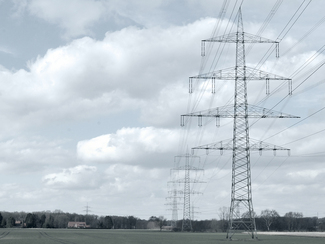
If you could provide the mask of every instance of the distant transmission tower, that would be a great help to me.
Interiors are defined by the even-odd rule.
[[[192,201],[192,207],[191,205],[192,211],[192,216],[191,214],[192,220],[195,220],[195,214],[199,214],[201,212],[194,211],[196,210],[194,209],[199,207],[194,207],[194,203]]]
[[[85,208],[84,213],[85,211],[87,216],[88,214],[91,210],[88,210],[91,208],[88,206],[88,202],[86,207],[85,205]]]
[[[247,80],[266,80],[266,93],[269,94],[269,80],[281,80],[288,81],[289,92],[290,96],[292,92],[292,80],[290,79],[255,69],[247,67],[245,63],[245,43],[272,43],[276,45],[276,56],[279,57],[279,42],[271,40],[250,34],[244,32],[241,11],[240,8],[238,13],[237,32],[201,41],[202,42],[202,56],[205,56],[205,42],[236,43],[236,67],[198,75],[194,77],[190,77],[190,94],[192,91],[192,80],[197,79],[212,80],[212,93],[215,93],[215,80],[235,80],[235,85],[234,104],[198,112],[187,114],[181,116],[181,125],[185,124],[185,117],[199,117],[199,126],[202,126],[202,117],[215,117],[217,126],[220,124],[220,118],[233,118],[233,138],[228,140],[196,147],[192,149],[220,150],[232,150],[232,176],[231,199],[229,219],[229,228],[227,232],[227,238],[231,239],[235,232],[245,230],[249,232],[252,238],[256,238],[256,227],[252,199],[251,180],[250,157],[250,151],[256,151],[271,150],[275,152],[278,150],[285,150],[289,151],[289,149],[255,140],[249,138],[249,127],[248,118],[299,118],[299,117],[247,104]],[[241,215],[240,209],[245,210],[245,215]]]
[[[200,169],[190,165],[190,159],[192,163],[193,162],[194,162],[196,158],[200,158],[196,156],[193,156],[187,153],[187,154],[181,156],[177,156],[174,158],[185,158],[185,165],[172,169],[174,171],[184,171],[184,178],[182,179],[177,179],[173,182],[178,183],[183,183],[184,185],[183,191],[175,191],[174,194],[177,193],[182,193],[183,195],[183,212],[182,231],[192,231],[191,216],[191,208],[190,195],[195,194],[199,194],[201,193],[191,190],[191,184],[196,183],[203,183],[203,182],[196,179],[190,178],[191,174],[190,173],[191,171],[195,172],[199,171],[203,171],[203,169]],[[176,205],[176,203],[174,207],[175,209]]]
[[[174,187],[173,193],[173,197],[172,214],[172,228],[176,228],[177,227],[178,215],[178,206],[177,195],[177,191]]]
[[[171,226],[173,229],[177,227],[178,215],[178,206],[180,203],[178,199],[179,199],[182,197],[179,195],[183,194],[183,191],[181,191],[177,190],[176,186],[176,182],[174,181],[169,182],[173,184],[173,190],[169,191],[170,196],[168,197],[167,198],[167,199],[171,199],[171,202],[170,202],[165,205],[170,205],[172,206],[171,209],[167,209],[172,211],[172,215]]]

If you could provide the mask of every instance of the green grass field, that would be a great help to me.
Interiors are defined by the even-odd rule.
[[[79,229],[75,230],[69,229],[1,229],[0,234],[0,243],[13,244],[50,244],[54,243],[69,244],[99,244],[103,243],[107,244],[111,243],[116,244],[180,244],[184,243],[188,244],[195,243],[214,244],[219,243],[229,242],[225,237],[225,233],[192,233],[170,232],[166,232],[139,230],[91,230]],[[257,240],[252,240],[246,235],[237,234],[231,242],[236,243],[258,242],[262,244],[325,244],[325,238],[317,237],[280,236],[259,235]]]

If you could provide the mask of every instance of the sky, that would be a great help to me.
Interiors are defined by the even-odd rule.
[[[235,66],[235,48],[233,44],[207,46],[206,56],[201,58],[201,40],[236,31],[236,15],[241,4],[245,32],[280,41],[280,57],[276,58],[271,44],[246,44],[246,65],[292,79],[293,94],[288,97],[288,83],[281,81],[270,81],[270,95],[265,95],[265,81],[250,81],[248,85],[248,103],[294,115],[301,118],[250,120],[250,134],[252,138],[292,149],[289,156],[286,152],[265,152],[261,155],[252,152],[251,161],[253,202],[256,214],[266,209],[275,209],[281,216],[290,211],[301,212],[305,216],[325,217],[325,169],[324,165],[325,105],[323,55],[324,35],[324,0],[265,1],[249,0],[238,1],[186,0],[177,1],[111,0],[0,0],[0,170],[0,211],[59,211],[85,213],[88,205],[89,214],[131,216],[147,219],[151,216],[163,216],[171,220],[171,194],[175,177],[182,179],[184,172],[178,169],[185,164],[184,157],[177,157],[191,152],[193,147],[232,138],[232,120],[221,118],[220,127],[215,127],[215,121],[203,120],[203,127],[197,126],[197,118],[186,120],[186,126],[180,127],[180,115],[233,103],[234,83],[230,81],[216,81],[216,93],[212,94],[210,81],[195,81],[190,95],[188,78],[203,72],[227,68]],[[193,191],[203,194],[191,194],[191,203],[195,210],[194,219],[206,219],[219,218],[220,208],[230,206],[231,174],[231,152],[208,152],[195,150],[196,159],[190,164],[205,171],[193,171],[190,178],[204,182],[191,185]],[[178,219],[182,218],[182,205],[179,204]],[[176,187],[181,190],[183,185],[177,182]]]

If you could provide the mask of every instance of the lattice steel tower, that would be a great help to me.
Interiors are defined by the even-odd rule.
[[[165,205],[171,205],[171,208],[167,210],[171,210],[172,212],[172,216],[171,225],[172,229],[177,228],[178,214],[178,205],[179,205],[182,203],[178,200],[184,197],[180,196],[183,195],[183,191],[177,189],[176,183],[178,183],[174,180],[167,183],[172,183],[173,190],[169,191],[170,196],[165,199],[171,199],[171,202],[170,202]]]
[[[177,191],[174,186],[173,194],[172,211],[172,225],[171,223],[172,228],[176,228],[177,227],[178,213],[178,208],[177,204],[178,206],[177,197]]]
[[[185,155],[179,156],[174,157],[177,158],[185,158],[185,165],[171,169],[174,171],[184,171],[184,178],[173,181],[175,183],[183,183],[184,185],[183,191],[178,191],[174,190],[174,194],[178,193],[183,195],[183,212],[182,231],[192,231],[192,227],[191,220],[192,220],[191,213],[191,201],[190,196],[193,194],[200,194],[200,192],[197,192],[190,188],[195,183],[204,183],[204,182],[197,180],[199,179],[191,178],[191,173],[189,172],[195,172],[202,171],[204,170],[190,165],[193,163],[196,158],[199,159],[199,157],[191,155],[187,153]],[[175,194],[174,196],[174,201],[177,199]]]
[[[233,118],[233,138],[228,140],[196,147],[192,149],[220,150],[232,150],[232,175],[231,198],[229,221],[229,228],[227,232],[227,238],[231,239],[236,230],[244,230],[249,232],[252,238],[256,238],[256,228],[253,208],[251,184],[250,151],[254,151],[273,150],[274,152],[278,150],[290,150],[285,148],[249,138],[249,127],[248,118],[299,118],[299,117],[247,104],[247,80],[266,80],[266,93],[269,94],[269,80],[281,80],[288,81],[289,91],[290,95],[292,92],[292,80],[288,78],[283,77],[252,68],[247,67],[245,63],[245,43],[271,43],[275,44],[277,58],[279,55],[279,42],[271,40],[250,34],[244,32],[241,10],[239,8],[237,26],[237,31],[223,36],[215,37],[202,41],[202,52],[204,57],[205,47],[205,42],[236,43],[236,65],[235,67],[199,75],[194,77],[190,77],[190,92],[192,92],[192,80],[197,79],[212,80],[212,91],[214,94],[215,84],[215,80],[233,80],[235,83],[234,104],[198,112],[187,114],[181,116],[181,124],[184,125],[185,121],[185,117],[198,117],[199,121],[199,125],[202,125],[202,117],[215,117],[217,121],[218,126],[220,118]],[[239,209],[245,210],[245,216],[241,215]]]

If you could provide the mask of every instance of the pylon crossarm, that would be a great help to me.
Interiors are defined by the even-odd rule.
[[[232,68],[228,68],[211,72],[194,76],[188,78],[190,79],[209,79],[228,80],[232,80],[232,81],[236,79],[236,67],[230,67]],[[245,66],[246,74],[245,78],[248,80],[292,80],[289,78],[283,77],[279,75],[273,74],[268,72]]]
[[[274,153],[279,150],[286,151],[290,154],[290,149],[279,146],[261,141],[252,139],[250,137],[249,147],[243,147],[237,146],[235,149],[239,151],[259,151],[260,153],[263,151],[273,151]],[[229,140],[222,141],[214,143],[204,145],[195,147],[192,148],[192,153],[194,153],[193,150],[199,149],[203,149],[207,150],[207,152],[210,150],[220,150],[221,152],[224,150],[233,150],[233,139],[229,139]]]
[[[185,158],[198,159],[200,160],[200,157],[199,156],[191,155],[187,153],[187,154],[175,156],[174,158],[174,162],[176,162],[178,158],[179,161],[181,158]]]
[[[237,32],[231,33],[221,36],[211,38],[204,40],[202,40],[201,45],[201,56],[205,56],[205,43],[208,42],[215,42],[234,43],[238,43],[238,35],[239,33],[242,37],[241,38],[244,44],[245,43],[272,43],[276,45],[275,47],[276,51],[276,55],[277,59],[279,56],[279,41],[276,41],[265,38],[255,35],[248,33],[243,31],[239,32],[239,28]]]
[[[248,108],[248,118],[299,118],[301,117],[297,116],[273,110],[257,106],[248,104],[247,110]]]
[[[202,127],[202,117],[213,118],[213,117],[217,119],[224,118],[235,118],[234,111],[235,110],[234,105],[228,105],[206,110],[191,113],[187,114],[181,115],[181,126],[185,126],[185,117],[198,117],[198,125]],[[236,118],[269,118],[301,118],[297,116],[277,111],[257,106],[253,105],[247,105],[247,116],[245,112],[237,112]],[[237,107],[237,111],[238,111],[241,106],[244,106],[244,104],[239,104]],[[220,122],[215,124],[220,126]]]
[[[172,198],[176,196],[178,194],[183,194],[183,191],[181,190],[171,190],[173,191],[168,191],[168,193],[172,194],[170,193],[174,193],[174,195],[166,198]],[[175,183],[173,180],[172,183]]]
[[[250,150],[253,151],[266,151],[264,150],[275,151],[282,150],[286,151],[290,151],[290,149],[279,146],[272,144],[257,140],[251,139],[250,137]]]
[[[194,191],[193,190],[189,192],[191,193],[189,194],[198,194],[203,195],[203,193],[202,192]],[[202,182],[205,183],[207,182]]]
[[[184,167],[186,166],[182,166],[175,168],[171,169],[171,171],[176,171],[180,170],[178,171],[187,170],[191,170],[200,171],[204,171],[204,169],[199,168],[192,166]]]
[[[174,197],[168,197],[164,198],[167,200],[172,199],[183,199],[183,196],[176,196]],[[166,205],[174,205],[174,203],[172,202],[170,203],[163,204]],[[180,202],[178,203],[175,204],[177,205],[182,205],[182,203]]]
[[[201,146],[191,148],[193,149],[198,149],[215,150],[232,150],[232,144],[233,140],[231,138],[230,140],[217,142],[217,143],[208,144]]]
[[[252,34],[245,32],[240,33],[244,36],[244,42],[247,43],[274,43],[278,44],[280,42],[265,38]],[[224,35],[203,40],[201,41],[203,42],[217,42],[236,43],[237,41],[237,32],[235,32]]]
[[[291,95],[292,93],[292,79],[284,77],[264,71],[260,70],[250,67],[244,66],[246,67],[239,67],[245,69],[245,80],[265,80],[266,82],[266,94],[270,94],[270,80],[279,80],[288,81],[289,94]],[[212,80],[212,93],[215,93],[215,80],[236,80],[237,76],[236,75],[236,67],[230,67],[232,68],[228,68],[207,73],[198,75],[196,76],[189,77],[189,92],[192,93],[193,91],[193,80],[197,79]],[[238,67],[237,65],[237,71],[238,69],[239,65]]]
[[[189,179],[185,181],[184,179],[180,179],[173,181],[176,183],[207,183],[205,182],[194,179]]]

